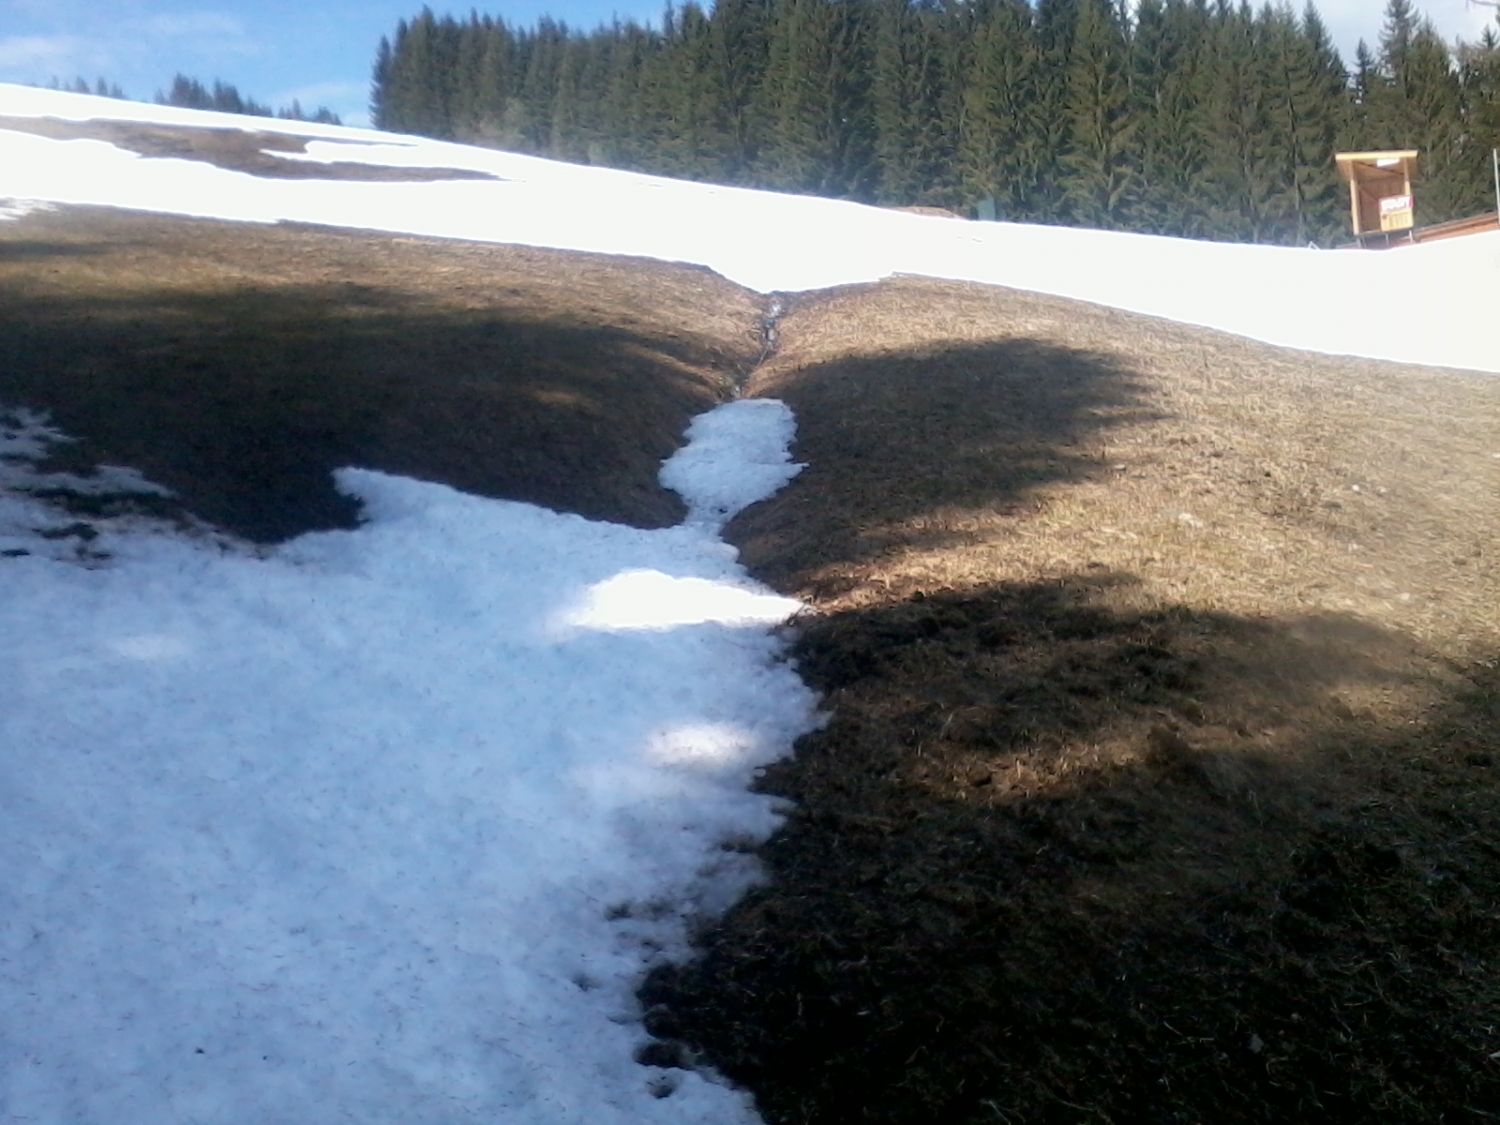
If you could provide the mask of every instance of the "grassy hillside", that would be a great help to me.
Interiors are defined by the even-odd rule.
[[[657,973],[644,988],[655,1063],[705,1058],[752,1088],[771,1122],[1489,1121],[1500,1103],[1500,848],[1500,572],[1500,379],[1299,354],[1062,299],[943,282],[901,280],[791,299],[776,353],[750,385],[796,410],[803,475],[730,527],[752,570],[809,603],[795,648],[804,676],[826,695],[829,723],[763,779],[796,809],[762,853],[771,879],[704,934],[700,961]],[[0,401],[45,409],[82,442],[62,450],[70,468],[118,462],[176,490],[187,512],[263,542],[356,519],[328,471],[353,463],[642,526],[674,523],[683,508],[654,478],[692,415],[721,399],[760,356],[763,302],[706,271],[629,259],[73,209],[0,224]]]
[[[752,1086],[774,1122],[1488,1120],[1499,1102],[1500,851],[1491,838],[1500,813],[1500,584],[1495,558],[1500,476],[1500,380],[1312,356],[1052,298],[912,279],[798,299],[781,327],[782,351],[752,387],[794,406],[805,473],[729,529],[758,573],[810,602],[796,651],[805,677],[826,695],[830,721],[763,781],[797,809],[763,853],[772,878],[706,934],[700,963],[659,972],[646,988],[653,1026]]]
[[[179,493],[188,511],[255,540],[278,540],[309,529],[349,525],[353,504],[336,493],[328,473],[342,464],[384,469],[476,492],[644,526],[669,526],[683,515],[682,503],[655,481],[660,461],[676,448],[689,418],[723,398],[760,353],[758,302],[708,271],[637,260],[301,228],[170,219],[107,210],[67,209],[0,225],[0,400],[49,410],[63,430],[84,440],[68,454],[83,467],[99,461],[130,465]]]

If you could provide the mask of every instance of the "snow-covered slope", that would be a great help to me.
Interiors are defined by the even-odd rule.
[[[633,1056],[646,1041],[632,991],[645,964],[684,951],[684,916],[727,906],[752,876],[741,846],[775,826],[770,800],[746,792],[755,767],[783,754],[813,720],[813,698],[784,663],[770,628],[798,607],[750,582],[716,534],[723,517],[788,479],[789,414],[778,403],[738,402],[698,424],[709,440],[666,468],[694,514],[681,528],[644,532],[369,472],[345,471],[340,485],[363,501],[369,522],[359,530],[306,536],[264,556],[146,525],[104,521],[85,568],[39,531],[66,524],[27,493],[66,483],[29,467],[59,435],[33,414],[0,416],[0,590],[0,1120],[51,1122],[617,1122],[753,1121],[746,1096],[693,1073],[642,1068]],[[112,470],[111,490],[150,489],[135,475]]]
[[[1411,248],[1392,254],[1245,246],[1031,225],[966,223],[825,200],[688,183],[363,130],[297,126],[0,85],[0,115],[135,118],[178,124],[260,128],[317,137],[301,159],[413,167],[446,167],[492,174],[496,180],[361,184],[264,179],[187,161],[141,158],[101,142],[51,140],[0,131],[0,195],[267,222],[287,219],[379,230],[646,256],[701,263],[757,291],[802,290],[908,273],[985,282],[1061,295],[1228,331],[1277,344],[1339,354],[1500,371],[1500,348],[1489,322],[1495,292],[1500,291],[1500,233]]]

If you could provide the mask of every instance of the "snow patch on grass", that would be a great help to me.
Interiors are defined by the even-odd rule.
[[[0,221],[13,221],[34,213],[51,210],[52,206],[46,203],[34,200],[0,197]]]
[[[104,521],[80,521],[48,499],[61,495],[80,497],[169,498],[172,492],[145,479],[138,471],[127,467],[100,465],[89,475],[41,470],[38,465],[57,447],[73,440],[52,425],[44,414],[26,409],[6,409],[0,404],[0,555],[7,559],[33,555],[62,560],[97,560],[107,556],[107,545],[102,537],[127,528],[139,533],[165,528],[159,521],[137,517]]]
[[[753,1122],[749,1098],[704,1074],[641,1067],[633,1056],[647,1042],[632,989],[655,959],[685,955],[691,918],[731,903],[758,875],[742,844],[774,829],[777,808],[746,786],[815,721],[815,699],[783,660],[783,643],[768,629],[798,607],[753,584],[712,530],[696,525],[644,532],[360,469],[338,473],[339,486],[361,499],[368,520],[356,530],[307,535],[261,555],[100,520],[109,556],[88,568],[36,549],[43,504],[15,491],[25,464],[64,436],[32,414],[6,428],[0,507],[10,537],[33,551],[0,559],[0,746],[0,996],[0,1102],[19,1120],[675,1122]],[[752,464],[737,487],[721,450],[714,496],[762,494],[764,475]]]
[[[805,466],[792,461],[788,450],[795,435],[795,422],[790,408],[780,401],[768,399],[745,399],[727,403],[694,419],[687,432],[688,443],[664,463],[659,478],[663,485],[679,493],[689,505],[688,522],[716,532],[747,506],[772,495],[797,475]]]

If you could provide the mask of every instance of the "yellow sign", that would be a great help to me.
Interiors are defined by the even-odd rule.
[[[1410,229],[1414,224],[1413,201],[1411,194],[1400,194],[1383,197],[1379,201],[1380,229],[1384,232]]]

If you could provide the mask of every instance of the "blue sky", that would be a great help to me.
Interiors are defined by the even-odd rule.
[[[218,78],[236,85],[242,93],[278,106],[299,98],[308,108],[325,103],[351,124],[365,123],[369,71],[380,35],[390,33],[398,19],[420,10],[421,0],[141,0],[0,0],[0,81],[47,82],[51,77],[102,76],[120,84],[130,96],[148,100],[179,71],[207,80]],[[617,14],[652,19],[663,9],[660,0],[507,0],[503,3],[476,5],[513,23],[529,23],[545,12],[586,28]],[[1324,0],[1318,5],[1347,60],[1361,35],[1375,42],[1385,0]],[[1476,36],[1496,9],[1465,5],[1465,0],[1416,0],[1445,36]],[[467,14],[471,5],[437,3],[433,10]]]
[[[237,86],[241,93],[280,107],[297,97],[308,109],[323,103],[339,113],[349,125],[365,123],[370,71],[380,36],[391,33],[399,19],[420,12],[422,0],[143,0],[0,0],[0,81],[45,83],[53,77],[105,76],[134,98],[149,101],[179,71],[207,81],[216,77]],[[504,17],[508,22],[529,23],[546,12],[587,27],[609,19],[615,14],[654,19],[662,9],[661,0],[506,0],[502,3],[429,4],[435,11],[466,15],[472,6]]]

